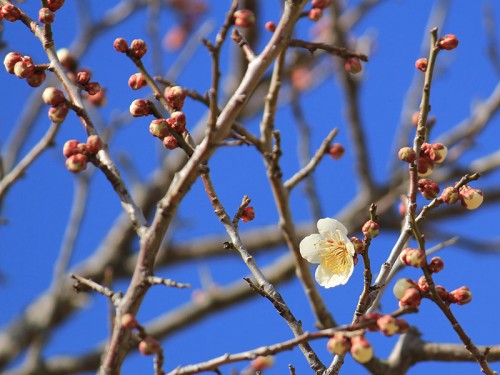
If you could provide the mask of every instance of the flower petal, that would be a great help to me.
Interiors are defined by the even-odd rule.
[[[320,253],[321,249],[317,244],[322,239],[321,235],[317,234],[311,234],[303,239],[300,243],[300,252],[303,258],[304,258],[311,263],[320,263],[321,261]]]
[[[337,274],[333,273],[326,268],[320,264],[317,269],[315,275],[316,281],[322,286],[326,288],[331,288],[340,285],[346,284],[352,274],[354,269],[354,264],[352,260],[350,266],[345,273],[341,274]]]
[[[317,224],[318,232],[321,234],[328,233],[326,232],[334,233],[338,231],[345,236],[347,236],[348,231],[344,225],[338,221],[334,219],[330,218],[326,218],[318,220]]]

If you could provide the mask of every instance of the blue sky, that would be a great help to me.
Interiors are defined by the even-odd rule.
[[[56,147],[46,152],[8,194],[0,215],[10,221],[0,228],[0,269],[2,273],[0,324],[5,325],[14,318],[41,292],[49,287],[71,206],[75,177],[65,170],[61,148],[67,139],[86,139],[85,132],[75,115],[69,115],[57,136]],[[352,31],[353,36],[374,39],[369,63],[365,64],[361,99],[362,117],[375,178],[380,184],[386,181],[393,165],[393,137],[400,124],[402,104],[415,72],[414,61],[420,57],[421,44],[433,2],[391,1],[380,2]],[[441,34],[455,33],[461,42],[456,50],[440,54],[431,98],[432,112],[438,119],[432,136],[437,138],[470,115],[474,104],[486,99],[494,89],[499,79],[487,57],[484,26],[484,5],[491,4],[491,16],[500,23],[500,3],[492,1],[452,1]],[[175,333],[162,342],[166,353],[165,370],[209,359],[227,352],[234,353],[287,340],[293,335],[268,301],[256,297],[235,307],[204,319],[186,330]],[[333,217],[355,196],[357,187],[352,169],[352,152],[338,82],[329,77],[315,89],[304,93],[301,98],[307,120],[313,129],[311,142],[314,150],[332,127],[340,127],[336,141],[346,145],[346,155],[337,162],[326,157],[316,172],[319,197],[324,204],[325,215]],[[446,267],[435,279],[450,290],[467,284],[474,294],[473,304],[452,309],[477,345],[498,344],[495,315],[484,312],[499,309],[498,293],[493,292],[499,255],[479,253],[456,244],[440,252]],[[91,67],[94,76],[108,91],[108,105],[91,114],[97,123],[109,123],[127,111],[131,100],[148,95],[147,90],[132,92],[127,85],[128,76],[136,72],[132,63],[112,49],[113,40],[119,36],[127,39],[146,38],[148,14],[143,10],[115,28],[99,35],[80,61],[80,65]],[[223,203],[230,211],[236,209],[244,194],[251,196],[256,212],[256,221],[240,226],[243,231],[277,223],[278,218],[260,156],[252,149],[227,147],[216,153],[210,163],[215,185]],[[94,296],[85,308],[53,334],[44,355],[77,354],[90,349],[108,335],[107,302],[104,297]],[[108,183],[97,170],[92,177],[87,212],[71,263],[74,267],[94,252],[122,210]],[[147,180],[165,152],[146,131],[149,120],[135,119],[125,123],[110,144],[110,154],[118,161],[122,155],[134,164],[134,173],[123,173],[128,186]],[[224,230],[214,213],[199,181],[193,187],[179,209],[180,220],[171,234],[174,242],[187,241],[195,236],[224,235]],[[239,280],[249,273],[243,263],[235,257],[227,260],[208,259],[159,270],[160,275],[201,288],[200,273],[208,271],[216,284],[223,285]],[[491,204],[446,222],[435,221],[432,231],[491,241],[498,240],[498,204]],[[2,101],[0,120],[0,144],[3,148],[28,96],[35,90],[3,71],[0,75],[0,97]],[[358,266],[348,285],[321,292],[339,324],[350,322],[361,289],[362,268]],[[458,339],[437,308],[425,300],[419,312],[407,318],[421,330],[424,340],[457,343]],[[192,299],[192,290],[153,288],[145,300],[138,317],[144,323]],[[46,62],[42,48],[23,24],[4,23],[3,39],[8,43],[2,54],[15,50],[32,56],[36,63]],[[204,92],[210,85],[209,53],[200,45],[177,79],[178,84]],[[276,125],[282,133],[284,177],[290,177],[297,169],[295,121],[289,108],[283,106],[278,112]],[[314,330],[313,318],[298,281],[280,284],[278,289],[306,330]],[[57,14],[54,30],[57,48],[69,47],[74,39],[79,21],[74,2],[68,2]],[[462,155],[460,166],[465,167],[470,161],[498,150],[500,135],[499,118],[494,117],[489,127],[480,134],[474,147]],[[408,372],[413,375],[448,371],[458,374],[480,373],[477,364],[421,363]],[[382,229],[382,235],[373,242],[371,249],[373,272],[377,272],[397,237],[397,233]],[[267,374],[285,374],[289,363],[295,365],[298,374],[308,373],[307,365],[298,349],[277,355],[275,365]],[[291,209],[297,222],[310,221],[311,215],[302,190],[297,188],[291,195]],[[152,359],[133,354],[125,362],[122,373],[126,375],[152,372]],[[25,154],[43,134],[49,124],[43,108],[20,155]],[[376,356],[386,357],[396,340],[372,332],[367,337],[375,347]],[[217,31],[230,1],[212,1],[210,13],[202,22],[212,22]],[[190,128],[204,113],[203,105],[187,100],[185,110]],[[487,191],[499,186],[499,173],[491,173],[472,185]],[[288,250],[280,248],[255,255],[260,266],[268,264]],[[278,17],[276,2],[266,2],[258,26]],[[117,2],[88,1],[95,20]],[[362,374],[366,371],[348,357],[342,373]],[[159,33],[163,34],[177,21],[170,15],[162,13]],[[326,339],[312,344],[324,362],[329,363],[331,357],[325,350]],[[384,312],[397,309],[397,302],[390,292],[382,300]],[[176,60],[177,54],[162,51],[163,68],[168,69]],[[298,27],[298,37],[308,38],[310,24],[303,19]],[[244,122],[250,131],[258,133],[258,116]],[[418,279],[421,271],[405,269],[400,276]],[[32,16],[36,15],[37,3],[20,5]],[[223,51],[222,72],[229,61],[227,47]],[[436,245],[441,239],[429,235],[428,246]],[[114,288],[125,290],[128,283],[120,281]],[[270,36],[263,31],[261,46]],[[230,373],[230,365],[222,368],[223,374]],[[143,62],[151,64],[149,52]],[[245,363],[234,365],[240,370]]]

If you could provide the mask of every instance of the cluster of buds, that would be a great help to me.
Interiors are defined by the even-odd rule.
[[[329,340],[327,343],[327,348],[332,354],[339,355],[345,355],[349,351],[355,360],[360,363],[368,363],[373,357],[374,353],[373,348],[363,334],[359,335],[351,336],[341,332],[336,332]]]
[[[241,214],[241,220],[246,223],[251,221],[254,220],[255,216],[255,211],[253,206],[248,206],[244,208],[242,213]]]
[[[84,90],[89,94],[86,97],[89,102],[98,107],[103,106],[106,102],[105,91],[103,90],[98,82],[91,82],[91,72],[87,69],[82,69],[76,73],[73,78],[76,83]]]
[[[69,104],[62,91],[56,88],[52,87],[47,87],[42,94],[42,99],[46,104],[51,106],[48,112],[48,116],[51,121],[55,123],[62,123],[65,119],[69,111]]]
[[[343,155],[345,151],[345,148],[340,143],[336,143],[332,145],[331,144],[327,151],[330,156],[334,159],[336,160],[341,158]]]
[[[116,38],[113,45],[116,51],[121,53],[125,53],[129,56],[137,59],[141,59],[145,55],[147,51],[147,45],[144,40],[140,39],[134,39],[131,43],[129,48],[127,41],[123,38]]]
[[[371,240],[379,235],[379,224],[376,222],[372,220],[368,220],[362,227],[362,232],[366,238]]]
[[[308,13],[308,17],[311,21],[316,22],[322,18],[323,14],[323,9],[327,8],[331,4],[331,0],[312,0],[312,6]]]
[[[417,185],[418,190],[419,190],[424,198],[428,200],[431,200],[437,197],[440,191],[440,188],[437,183],[429,179],[419,179]]]
[[[30,86],[34,87],[38,87],[44,82],[46,78],[46,74],[44,68],[38,68],[33,62],[32,58],[29,56],[23,56],[17,52],[10,52],[5,56],[4,61],[4,66],[8,73],[16,75],[19,79],[25,79]]]
[[[138,322],[133,314],[127,313],[122,316],[120,322],[122,327],[132,330],[133,329],[139,329],[139,335],[138,335],[141,340],[138,346],[139,352],[144,355],[152,355],[157,353],[161,351],[161,347],[157,340],[150,336],[145,333],[144,329]]]
[[[435,166],[435,164],[439,164],[443,163],[447,154],[447,147],[440,143],[436,143],[430,144],[425,142],[421,147],[419,155],[418,164],[417,168],[419,176],[423,177],[427,176],[431,174]]]
[[[256,22],[256,18],[254,12],[248,9],[241,9],[236,11],[233,15],[234,21],[235,26],[243,28],[247,28],[252,27],[254,26]]]
[[[93,157],[103,148],[103,144],[98,135],[92,135],[87,138],[87,143],[81,143],[76,140],[70,140],[65,143],[63,147],[63,154],[66,158],[66,168],[73,173],[78,173],[86,169],[89,157]]]
[[[12,4],[7,4],[5,5],[0,5],[0,22],[3,18],[4,19],[10,22],[14,22],[20,19],[22,15],[20,9]]]
[[[184,133],[186,126],[186,118],[183,112],[179,111],[176,111],[172,113],[170,118],[166,119],[163,118],[152,120],[150,124],[149,129],[150,133],[155,137],[161,139],[163,144],[165,148],[172,150],[179,147],[179,143],[173,134],[173,132],[180,134]]]

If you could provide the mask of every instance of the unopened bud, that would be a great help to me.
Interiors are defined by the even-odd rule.
[[[378,236],[379,234],[379,224],[376,222],[372,220],[368,220],[362,227],[362,231],[364,235],[367,239],[372,239]]]
[[[160,350],[160,346],[158,342],[153,338],[150,336],[146,336],[139,344],[139,352],[144,355],[151,355],[155,354]]]
[[[415,67],[419,70],[423,72],[426,72],[428,64],[428,60],[425,58],[421,58],[415,61]]]
[[[20,9],[12,4],[7,4],[0,7],[0,12],[4,19],[11,22],[15,22],[21,18],[21,13]]]
[[[473,210],[477,208],[482,204],[483,200],[483,194],[481,190],[473,188],[467,185],[464,186],[459,189],[459,194],[461,201],[461,203],[466,209]]]
[[[399,301],[399,307],[402,308],[416,308],[420,305],[422,297],[420,293],[417,289],[413,288],[408,288],[404,293],[402,297]]]
[[[336,160],[341,158],[343,155],[345,151],[345,148],[339,143],[335,143],[328,148],[328,153],[332,158]]]
[[[178,86],[170,86],[165,89],[164,94],[164,95],[169,105],[170,106],[175,110],[180,111],[184,105],[184,101],[186,97],[186,93],[184,89],[182,87]]]
[[[183,133],[185,131],[186,125],[186,118],[183,112],[179,111],[176,111],[172,113],[170,117],[167,121],[171,128],[175,131],[179,133]]]
[[[17,62],[22,61],[23,58],[21,54],[17,52],[10,52],[5,56],[4,61],[4,66],[8,73],[13,74],[14,74],[14,67]]]
[[[34,74],[35,70],[35,67],[32,60],[30,56],[24,56],[21,61],[18,61],[14,66],[14,74],[19,78],[24,79],[29,77]]]
[[[412,288],[416,289],[417,287],[416,282],[408,278],[401,278],[399,279],[398,279],[393,288],[393,292],[395,296],[398,300],[402,298],[407,289]]]
[[[331,5],[331,0],[312,0],[311,6],[314,8],[318,8],[323,9]]]
[[[67,141],[66,141],[63,147],[63,155],[67,158],[71,156],[81,152],[80,148],[78,147],[79,143],[77,140],[69,140]]]
[[[429,200],[433,199],[437,197],[440,191],[439,187],[436,183],[429,179],[419,179],[417,185],[418,189],[422,194],[422,195],[425,199]]]
[[[244,222],[248,222],[254,220],[255,216],[255,211],[253,206],[248,206],[244,208],[241,216],[241,220]]]
[[[48,8],[41,8],[39,11],[39,21],[44,24],[52,24],[54,21],[55,17],[55,13]]]
[[[435,286],[436,291],[438,295],[441,299],[443,301],[447,301],[449,298],[449,294],[447,290],[442,286],[440,285],[436,285],[438,286]]]
[[[179,147],[179,144],[175,137],[171,135],[169,135],[164,138],[163,139],[163,143],[164,147],[171,150],[175,149]]]
[[[308,13],[308,17],[311,21],[316,22],[320,20],[322,18],[323,14],[323,10],[320,8],[311,8]]]
[[[66,48],[62,48],[57,51],[57,56],[63,66],[66,70],[70,72],[74,72],[76,69],[78,65],[77,61],[75,57],[70,51],[70,50]]]
[[[45,71],[41,70],[35,70],[35,72],[30,76],[26,79],[27,83],[32,87],[39,87],[44,82],[46,78],[46,74]]]
[[[68,157],[65,164],[67,169],[71,172],[74,173],[78,173],[86,169],[87,164],[88,160],[86,156],[82,154],[76,154]]]
[[[274,22],[270,21],[267,21],[265,25],[265,29],[269,31],[270,32],[274,32],[276,29],[276,24]]]
[[[459,42],[456,36],[452,34],[446,34],[444,37],[440,38],[437,42],[438,47],[441,49],[448,50],[452,50],[456,48],[458,46]]]
[[[129,87],[133,90],[138,90],[147,85],[147,83],[144,77],[141,73],[136,73],[132,75],[131,75],[128,81],[128,83]]]
[[[136,319],[133,314],[127,313],[128,314],[124,314],[121,318],[121,324],[124,328],[129,329],[133,329],[137,327],[138,325],[138,323]]]
[[[345,336],[342,332],[336,332],[329,340],[327,343],[327,348],[329,352],[335,355],[342,355],[346,354],[349,350],[351,345],[349,338]]]
[[[151,121],[149,128],[150,133],[155,137],[162,139],[170,134],[168,129],[168,125],[166,120],[164,119],[156,119]]]
[[[444,262],[441,257],[434,257],[429,261],[428,265],[428,269],[430,273],[437,273],[441,271],[444,267]]]
[[[64,4],[65,1],[63,0],[47,0],[47,5],[50,10],[55,12],[56,11],[60,9]]]
[[[355,253],[360,254],[362,254],[364,251],[365,247],[363,241],[356,237],[351,237],[350,240],[354,247]]]
[[[346,59],[344,63],[344,67],[345,71],[352,74],[356,74],[362,71],[362,66],[360,61],[359,58],[355,57],[351,57]]]
[[[146,116],[150,114],[151,110],[149,102],[145,100],[141,99],[137,99],[132,102],[129,108],[130,112],[130,113],[133,117],[137,117]]]
[[[266,369],[271,367],[274,364],[275,360],[273,356],[269,355],[270,356],[260,356],[256,357],[252,362],[251,360],[250,367],[251,367],[253,371],[262,371]]]
[[[448,204],[452,204],[456,203],[459,198],[459,193],[458,191],[455,187],[451,186],[447,186],[443,191],[440,197],[440,199],[444,202]]]
[[[463,286],[449,293],[449,297],[448,300],[452,303],[456,303],[459,305],[463,305],[468,303],[471,302],[472,298],[472,294],[470,290],[467,286]]]
[[[127,41],[123,38],[116,38],[114,41],[113,46],[116,51],[121,53],[125,53],[129,50]]]
[[[91,75],[89,71],[83,70],[81,71],[79,71],[76,76],[76,82],[81,85],[84,86],[88,84],[91,78]]]
[[[236,11],[233,16],[234,18],[234,24],[238,27],[246,28],[254,26],[256,21],[255,15],[251,10],[247,9],[243,9]]]
[[[42,99],[47,105],[51,105],[53,106],[66,102],[66,99],[63,92],[60,90],[54,87],[48,87],[43,91],[42,95]]]
[[[417,282],[417,285],[420,291],[424,292],[428,292],[429,288],[429,286],[427,280],[425,276],[421,276]]]
[[[51,121],[55,123],[62,123],[65,119],[69,111],[69,107],[67,103],[66,102],[62,102],[57,105],[50,108],[48,112],[48,116]]]
[[[96,154],[101,150],[103,146],[103,142],[102,141],[98,135],[90,135],[87,139],[86,145],[87,151],[91,154]]]
[[[416,159],[416,153],[413,148],[409,147],[402,147],[398,152],[398,158],[402,161],[409,163],[413,163]]]
[[[393,316],[389,315],[384,315],[377,320],[377,325],[382,333],[387,336],[391,336],[398,332],[399,328],[395,318]]]
[[[357,362],[362,363],[366,363],[372,359],[374,354],[373,348],[366,338],[363,335],[357,336],[351,338],[351,345],[350,352],[352,356]]]
[[[147,50],[147,46],[145,42],[141,39],[136,39],[131,42],[130,49],[130,51],[133,56],[138,59],[140,59],[146,54]]]
[[[434,157],[432,160],[436,163],[440,164],[440,163],[444,162],[445,159],[447,155],[448,150],[446,146],[444,144],[440,143],[434,143],[430,145],[434,153]]]
[[[92,96],[100,92],[101,91],[101,87],[99,83],[97,82],[89,82],[86,87],[86,92],[87,90],[88,94]]]
[[[426,255],[424,250],[417,248],[406,248],[401,252],[400,257],[401,261],[406,265],[418,268],[425,266],[426,262]]]

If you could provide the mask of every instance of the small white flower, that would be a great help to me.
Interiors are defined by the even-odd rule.
[[[353,273],[354,267],[353,257],[355,254],[354,246],[347,236],[347,230],[344,225],[334,219],[328,218],[318,220],[317,226],[319,234],[313,234],[306,237],[300,242],[300,250],[302,257],[311,263],[319,264],[315,274],[315,278],[320,285],[329,288],[345,284]]]

